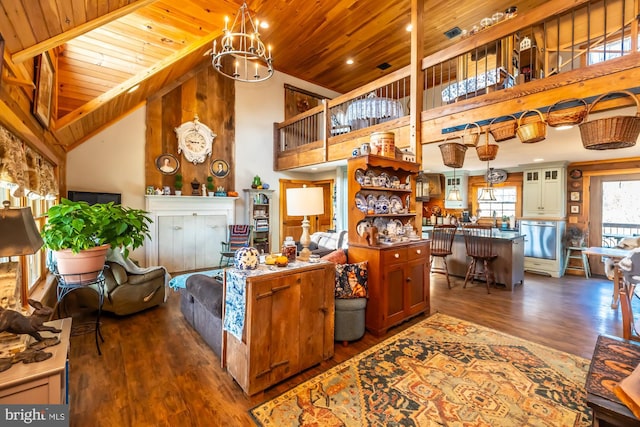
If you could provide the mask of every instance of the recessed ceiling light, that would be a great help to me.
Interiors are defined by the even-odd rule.
[[[411,32],[413,28],[412,24],[408,24],[406,27],[406,31],[409,32]]]
[[[545,160],[542,158],[537,158],[533,159],[533,162],[542,162]]]
[[[261,29],[262,28],[265,29],[269,28],[269,24],[265,21],[261,21],[259,25]]]
[[[352,65],[354,62],[354,60],[350,58],[346,60],[346,62],[348,65]]]

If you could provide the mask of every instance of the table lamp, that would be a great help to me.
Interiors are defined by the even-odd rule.
[[[290,188],[286,189],[286,194],[287,216],[303,216],[302,227],[302,234],[300,238],[300,242],[303,248],[297,258],[302,261],[308,261],[311,254],[309,247],[311,241],[309,231],[310,224],[307,215],[318,215],[324,213],[323,188],[319,187],[305,187],[299,188]]]
[[[8,257],[29,255],[38,251],[42,247],[43,242],[31,212],[31,208],[9,208],[9,201],[3,201],[3,207],[0,211],[0,246],[0,257]],[[20,273],[20,268],[19,263],[11,262],[0,263],[0,271],[10,272],[15,268],[16,273],[14,278],[7,277],[7,281],[17,284]]]

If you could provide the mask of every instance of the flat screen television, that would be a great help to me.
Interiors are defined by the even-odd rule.
[[[67,198],[72,201],[85,201],[91,205],[99,203],[103,203],[114,202],[114,204],[121,204],[121,193],[94,192],[80,191],[67,191]]]

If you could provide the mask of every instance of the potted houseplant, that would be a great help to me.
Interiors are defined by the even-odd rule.
[[[51,207],[47,213],[48,219],[41,233],[45,246],[55,252],[58,273],[63,274],[76,274],[78,280],[92,280],[103,267],[108,248],[120,248],[126,259],[130,250],[141,246],[149,235],[148,225],[151,221],[146,212],[142,210],[130,208],[112,202],[92,205],[82,201],[74,202],[63,198],[60,204]],[[95,272],[92,278],[83,274]],[[88,258],[89,264],[85,265],[85,258]],[[80,266],[74,265],[80,262]]]
[[[206,187],[208,191],[209,196],[213,196],[214,194],[214,189],[213,178],[212,176],[208,176],[207,178],[207,182]]]
[[[181,195],[181,191],[183,187],[183,178],[181,174],[176,174],[175,177],[174,187],[175,189],[175,194],[176,196],[180,196]]]
[[[581,228],[575,225],[571,225],[566,229],[563,241],[565,247],[583,247],[585,239],[585,234]]]

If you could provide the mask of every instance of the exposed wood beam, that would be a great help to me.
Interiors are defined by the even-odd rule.
[[[34,57],[44,52],[54,48],[72,39],[126,15],[140,8],[155,2],[156,0],[137,0],[110,13],[100,16],[95,19],[73,28],[41,42],[15,53],[11,56],[11,60],[17,64]]]
[[[416,156],[416,162],[422,164],[422,150],[420,149],[421,131],[420,113],[423,108],[422,104],[424,85],[424,74],[421,65],[422,54],[424,50],[424,39],[423,35],[424,21],[424,0],[411,0],[411,22],[412,28],[411,35],[410,92],[412,95],[409,100],[410,114],[410,134],[409,146],[411,150]]]
[[[111,100],[127,91],[132,87],[138,84],[162,70],[173,65],[176,62],[190,55],[212,41],[220,35],[216,32],[212,32],[206,36],[201,38],[185,48],[165,58],[151,67],[139,73],[96,98],[88,102],[81,107],[66,115],[58,120],[56,130],[60,130],[90,113],[94,111]]]

